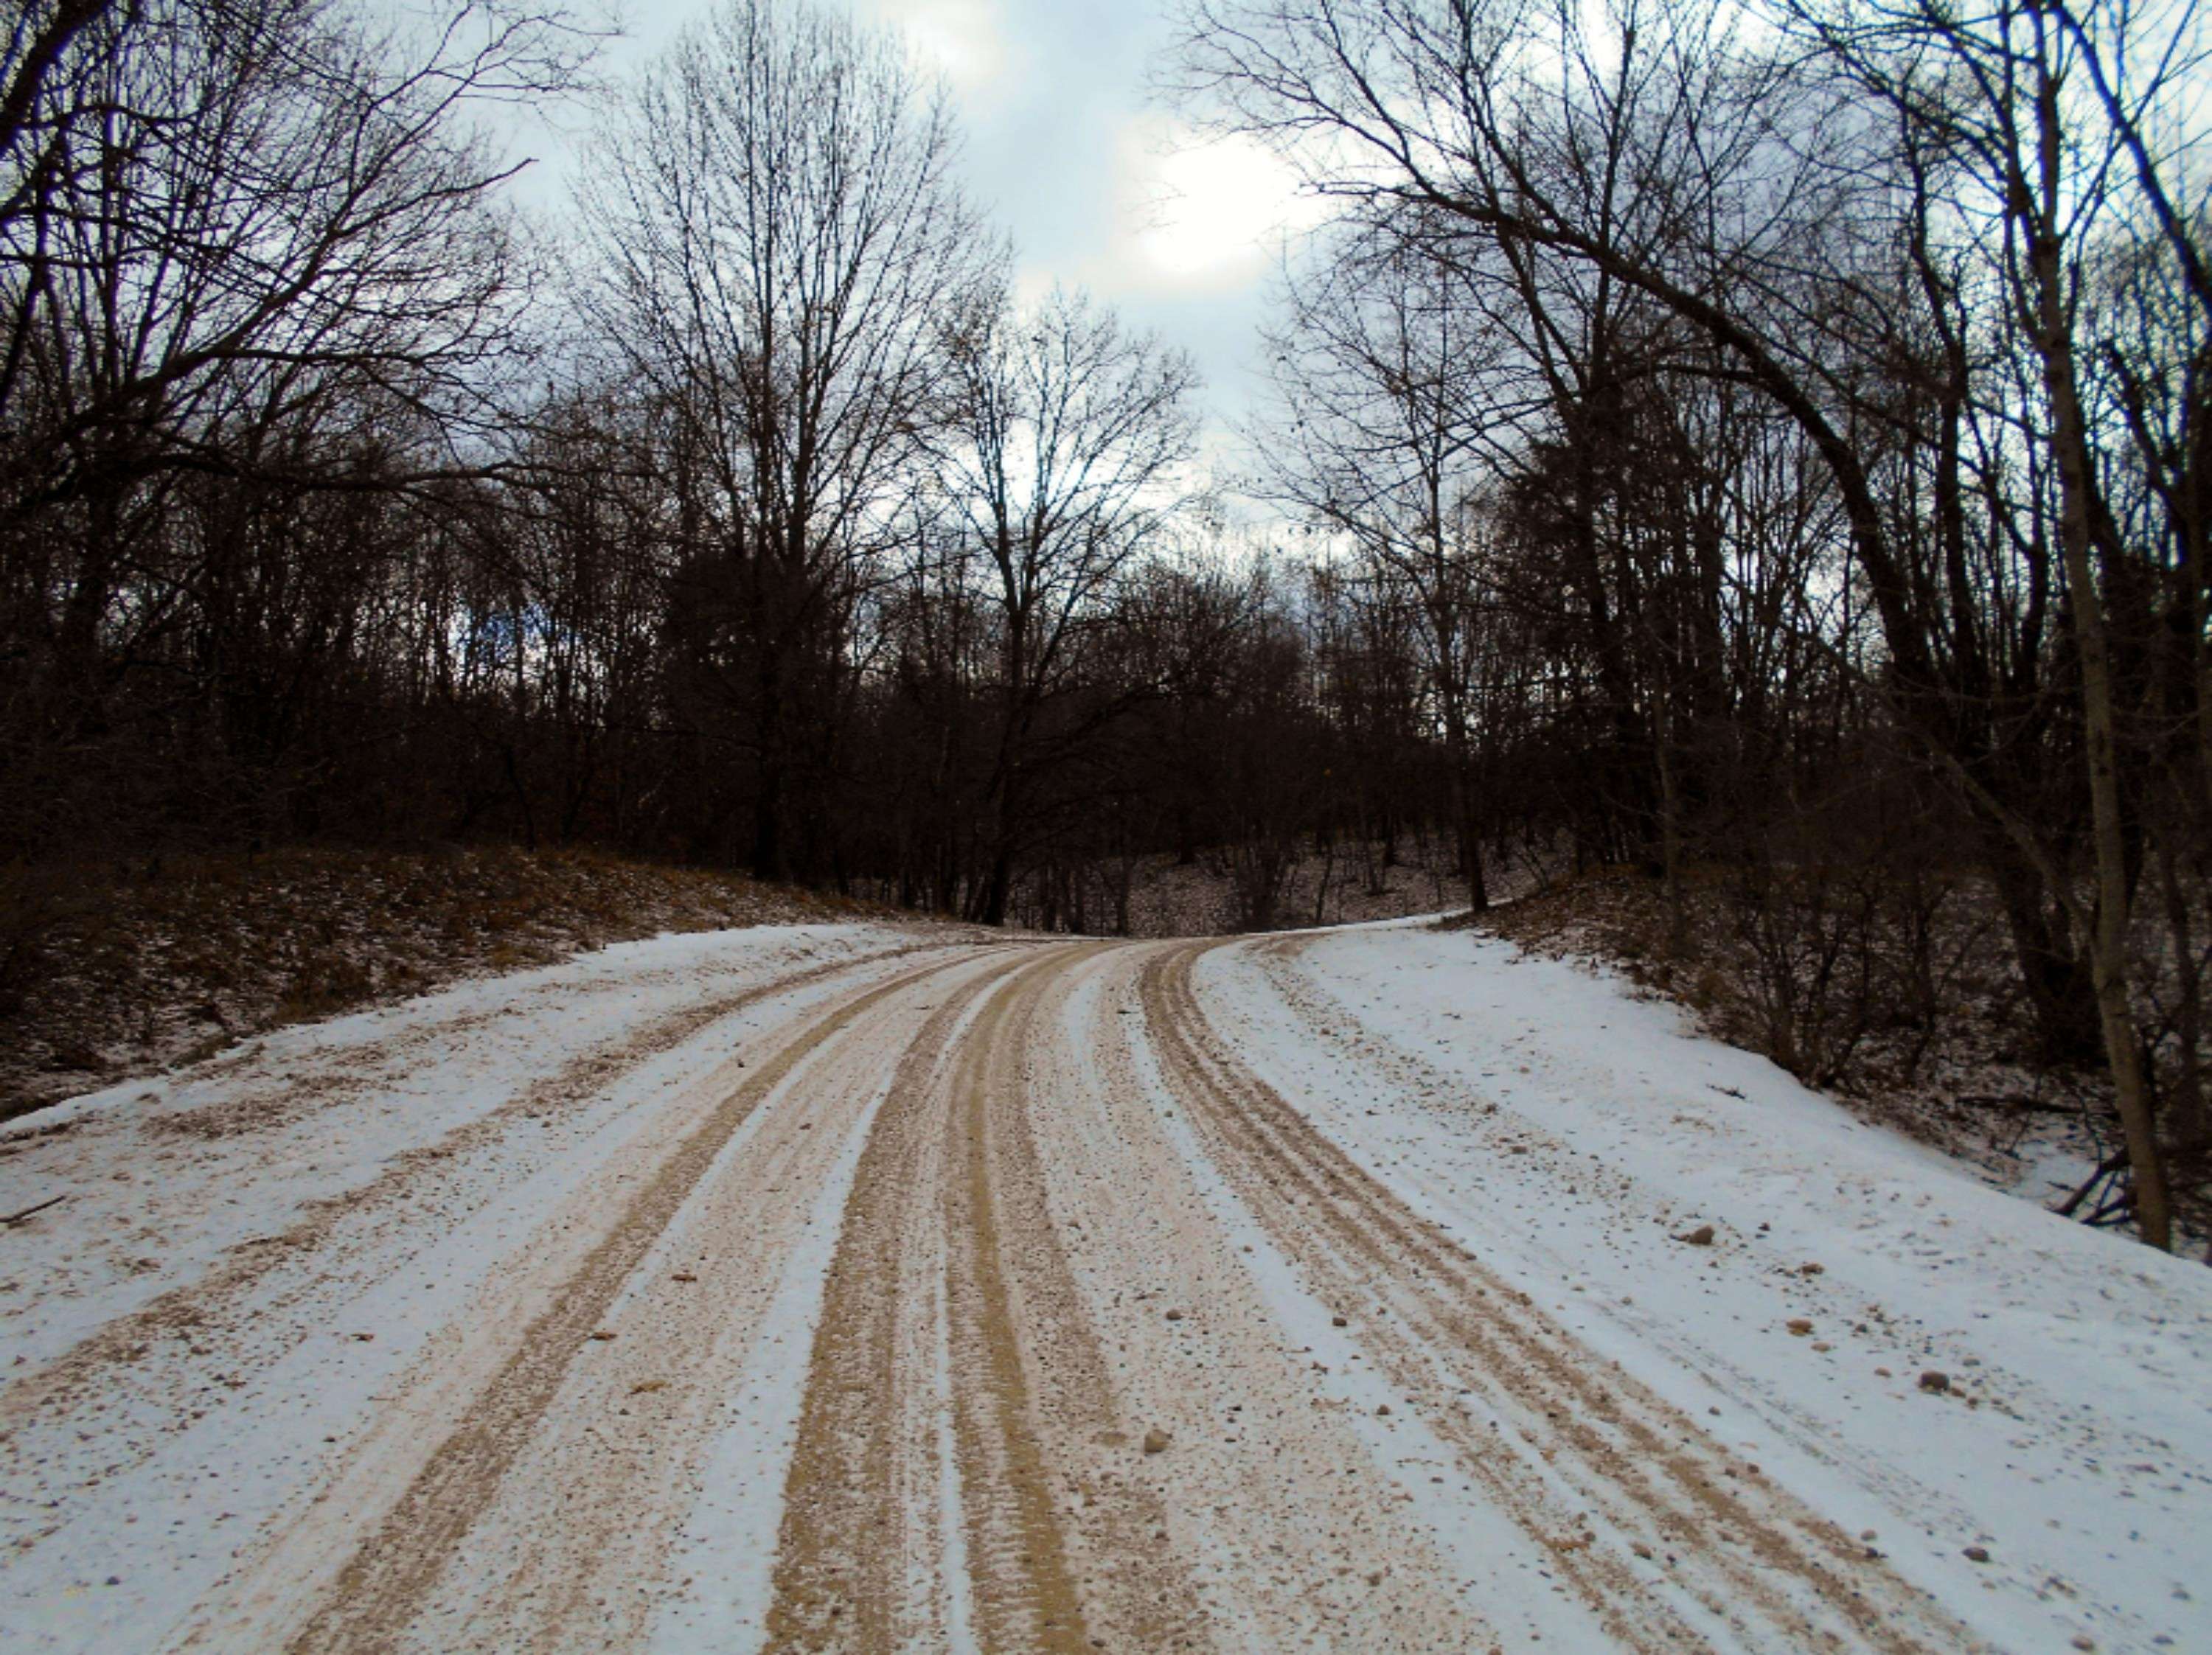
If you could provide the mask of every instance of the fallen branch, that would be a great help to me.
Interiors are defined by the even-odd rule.
[[[2072,1217],[2105,1180],[2116,1178],[2129,1166],[2125,1152],[2122,1149],[2105,1157],[2088,1178],[2076,1188],[2069,1197],[2054,1210],[2063,1216]],[[2100,1206],[2087,1222],[2094,1223],[2106,1209]],[[2118,1186],[2124,1189],[2127,1186],[2123,1181]]]
[[[67,1191],[0,1218],[0,1226],[12,1226],[36,1214],[58,1204],[67,1198]]]

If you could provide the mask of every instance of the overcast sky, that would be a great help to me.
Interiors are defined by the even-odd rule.
[[[1251,143],[1234,140],[1203,144],[1146,94],[1147,74],[1169,37],[1169,0],[849,0],[858,16],[904,32],[920,59],[945,73],[963,113],[968,172],[975,192],[1016,241],[1024,288],[1079,285],[1194,356],[1205,377],[1218,453],[1226,461],[1226,427],[1254,403],[1258,329],[1280,238],[1313,217],[1285,166]],[[650,60],[716,0],[628,0],[626,36],[610,51],[605,68],[617,78]],[[541,210],[557,208],[574,162],[558,135],[531,139],[544,158],[527,191]]]

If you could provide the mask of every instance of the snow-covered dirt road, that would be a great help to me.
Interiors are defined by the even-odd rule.
[[[1401,926],[1220,943],[984,941],[881,926],[799,927],[660,939],[276,1037],[182,1076],[59,1106],[0,1139],[0,1216],[54,1200],[0,1233],[0,1650],[1893,1651],[2211,1648],[2212,1272],[2068,1225],[1848,1116],[1617,986],[1469,935]]]

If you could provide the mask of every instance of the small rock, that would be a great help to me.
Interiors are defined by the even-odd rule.
[[[1376,1413],[1377,1417],[1386,1417],[1391,1415],[1393,1409],[1386,1403],[1378,1405]]]
[[[655,1393],[665,1389],[667,1382],[664,1379],[654,1379],[638,1381],[631,1386],[629,1394],[634,1396]]]
[[[1641,1559],[1647,1561],[1652,1560],[1654,1555],[1650,1548],[1641,1543],[1634,1543],[1632,1549],[1635,1555]]]
[[[1820,1263],[1809,1261],[1799,1265],[1799,1274],[1808,1276],[1819,1276],[1824,1273],[1824,1267]]]
[[[1343,1328],[1348,1326],[1348,1319],[1340,1315],[1332,1316],[1332,1326],[1338,1328]]]
[[[1947,1394],[1953,1389],[1948,1374],[1941,1371],[1930,1370],[1920,1373],[1917,1383],[1920,1391],[1935,1394]]]
[[[2075,1650],[2085,1652],[2094,1652],[2097,1646],[2093,1637],[2086,1634],[2078,1634],[2070,1641],[2070,1646]]]
[[[1786,1324],[1788,1331],[1794,1337],[1808,1337],[1814,1331],[1814,1324],[1808,1319],[1792,1319]]]
[[[1165,1319],[1170,1322],[1179,1322],[1184,1319],[1184,1314],[1180,1309],[1170,1309],[1165,1313]]]
[[[617,1336],[612,1331],[600,1330],[589,1334],[590,1340],[593,1342],[611,1342]]]
[[[1157,1427],[1147,1429],[1142,1440],[1142,1452],[1148,1456],[1163,1452],[1170,1445],[1171,1436],[1165,1431]]]
[[[356,1331],[351,1337],[355,1341],[363,1343],[373,1342],[375,1337],[373,1332],[364,1331]]]
[[[1978,1563],[1987,1563],[1990,1561],[1990,1555],[1987,1549],[1978,1545],[1965,1548],[1963,1555],[1970,1560]]]
[[[1703,1224],[1684,1234],[1673,1235],[1671,1239],[1685,1244],[1699,1246],[1708,1246],[1713,1245],[1716,1236],[1715,1228],[1710,1224]]]

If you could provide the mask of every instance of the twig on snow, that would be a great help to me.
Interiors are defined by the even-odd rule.
[[[64,1192],[9,1215],[0,1216],[0,1226],[12,1226],[66,1199],[68,1192]]]

